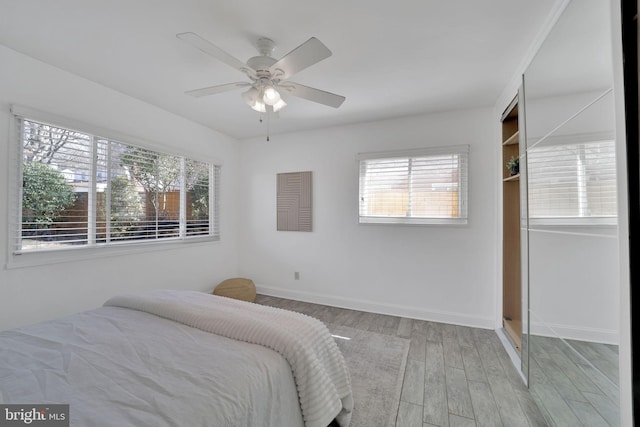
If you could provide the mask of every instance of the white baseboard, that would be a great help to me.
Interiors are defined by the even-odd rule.
[[[384,304],[377,302],[359,299],[348,298],[312,292],[294,290],[256,284],[257,293],[272,296],[320,304],[349,309],[409,318],[437,322],[488,329],[494,330],[494,323],[491,317],[470,316],[462,313],[427,310],[421,308],[415,307],[391,304]]]
[[[598,343],[619,345],[619,334],[617,331],[602,329],[556,324],[549,324],[538,322],[531,322],[531,335],[537,335],[541,336],[568,339]]]

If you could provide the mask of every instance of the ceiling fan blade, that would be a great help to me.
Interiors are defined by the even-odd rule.
[[[226,64],[255,78],[255,71],[246,64],[224,51],[207,40],[192,32],[178,33],[176,37],[186,42]]]
[[[346,98],[342,96],[292,82],[287,82],[277,86],[287,91],[291,95],[329,106],[336,108],[340,107]]]
[[[332,52],[321,42],[316,37],[312,37],[308,40],[300,45],[283,57],[270,67],[270,72],[280,79],[284,80],[289,78],[298,72],[332,55]]]
[[[231,83],[202,88],[188,91],[184,93],[196,97],[200,97],[217,94],[232,90],[243,87],[251,86],[251,83],[241,82],[237,82],[235,83]]]

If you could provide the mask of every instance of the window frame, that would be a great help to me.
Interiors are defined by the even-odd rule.
[[[15,105],[11,105],[10,136],[8,163],[9,178],[7,236],[7,268],[46,264],[94,258],[99,256],[146,252],[174,248],[178,245],[217,242],[221,240],[220,223],[220,178],[222,174],[222,162],[217,159],[183,151],[177,153],[175,149],[160,143],[151,144],[146,141],[108,129],[27,107]],[[22,237],[22,185],[19,180],[22,176],[23,136],[21,126],[22,120],[28,120],[91,135],[92,139],[98,138],[149,150],[155,153],[180,157],[182,161],[189,160],[206,163],[209,167],[209,235],[190,235],[182,233],[185,214],[181,208],[180,219],[180,234],[175,237],[135,241],[131,240],[115,241],[107,243],[91,243],[54,248],[23,251],[16,246]],[[95,186],[95,177],[91,177],[90,182]],[[88,218],[90,228],[92,218]],[[184,191],[184,183],[180,186]],[[89,188],[91,193],[95,188]]]
[[[419,226],[430,225],[468,225],[469,211],[469,201],[468,194],[470,145],[453,145],[447,146],[375,152],[359,153],[357,157],[358,163],[358,224],[365,224],[413,225]],[[361,211],[361,205],[363,194],[363,182],[366,176],[362,173],[363,163],[370,160],[397,159],[407,159],[410,163],[413,158],[436,157],[441,155],[458,155],[462,157],[459,163],[458,173],[460,178],[458,182],[458,207],[459,217],[422,217],[362,216]]]

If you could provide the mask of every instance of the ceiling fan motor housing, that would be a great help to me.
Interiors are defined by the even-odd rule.
[[[259,53],[264,56],[272,56],[274,51],[275,51],[275,43],[271,39],[264,37],[262,37],[257,40],[256,45]]]
[[[266,82],[273,84],[272,80],[278,80],[276,75],[273,75],[270,69],[272,65],[278,61],[271,56],[275,49],[275,44],[270,38],[261,37],[256,44],[260,55],[251,58],[247,61],[247,65],[256,71],[256,81],[265,84]]]
[[[263,76],[268,76],[270,73],[269,68],[278,61],[275,59],[268,56],[256,56],[251,58],[247,61],[247,65],[257,72],[258,77],[262,77],[261,73],[267,73]]]

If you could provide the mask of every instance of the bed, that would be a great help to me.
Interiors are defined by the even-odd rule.
[[[71,426],[292,426],[325,427],[331,423],[347,427],[350,421],[353,407],[349,375],[342,356],[325,325],[307,315],[193,291],[162,291],[116,296],[99,308],[58,319],[0,333],[0,403],[69,404]]]

